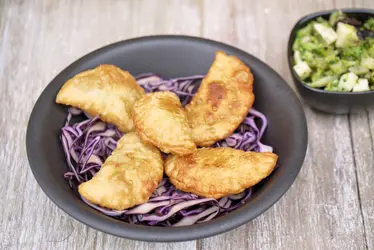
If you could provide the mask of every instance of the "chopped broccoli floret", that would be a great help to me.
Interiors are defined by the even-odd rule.
[[[341,55],[342,58],[348,60],[360,60],[362,53],[362,47],[360,46],[353,46],[355,47],[350,47],[342,48]]]
[[[339,75],[347,71],[347,67],[344,65],[342,61],[339,61],[333,64],[330,64],[330,67],[331,71],[335,73],[335,74],[339,74]]]
[[[339,52],[335,50],[332,46],[327,46],[329,47],[322,47],[315,50],[315,53],[319,55],[319,56],[328,57],[335,57],[338,53]]]
[[[347,68],[359,65],[359,62],[358,61],[346,60],[342,59],[341,62],[342,60],[343,65]]]
[[[370,78],[369,77],[369,81],[374,87],[374,72],[372,72]]]
[[[342,91],[342,90],[339,86],[339,80],[337,79],[333,81],[328,84],[324,89],[324,90],[331,91]]]
[[[303,28],[297,31],[297,37],[301,37],[310,36],[312,35],[313,25],[316,22],[311,22],[309,23]]]
[[[365,54],[365,56],[373,57],[374,59],[374,38],[367,37],[363,42],[362,44]]]
[[[315,61],[315,57],[316,57],[313,53],[309,51],[306,51],[301,54],[301,56],[302,60],[308,63],[309,66],[314,68],[316,66]]]
[[[331,14],[329,18],[329,24],[332,26],[334,26],[337,22],[345,19],[346,17],[346,15],[340,10],[338,11],[336,11]]]
[[[370,30],[374,32],[374,18],[372,17],[367,20],[366,21],[363,25],[364,28]]]
[[[317,17],[316,19],[316,23],[317,22],[324,25],[328,27],[330,27],[329,22],[325,19],[321,17]]]
[[[311,82],[315,82],[325,76],[324,74],[324,70],[320,68],[318,68],[311,76]]]
[[[303,37],[301,40],[300,47],[301,51],[313,51],[322,48],[326,47],[325,46],[324,42],[320,41],[317,37],[313,36],[314,37]]]

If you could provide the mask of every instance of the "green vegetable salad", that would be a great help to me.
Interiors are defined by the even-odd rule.
[[[340,11],[331,14],[328,21],[320,17],[315,20],[310,22],[303,28],[297,31],[295,40],[292,47],[294,54],[294,64],[293,69],[304,82],[308,85],[315,88],[320,88],[328,91],[349,92],[356,92],[374,90],[374,18],[372,17],[363,22],[352,17],[349,17]]]

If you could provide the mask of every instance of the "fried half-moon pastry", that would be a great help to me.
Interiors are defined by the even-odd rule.
[[[250,187],[255,185],[270,174],[273,170],[276,164],[278,156],[273,153],[267,153],[247,152],[235,149],[234,148],[199,148],[193,154],[185,156],[180,156],[170,155],[165,162],[165,171],[173,185],[184,192],[190,192],[205,197],[209,197],[217,199],[230,194],[237,194]]]
[[[106,208],[118,210],[129,208],[133,206],[147,202],[153,192],[157,187],[163,176],[163,161],[160,150],[151,145],[144,144],[135,131],[125,135],[118,141],[116,149],[112,153],[106,160],[97,174],[90,180],[79,185],[78,190],[82,197],[92,203],[100,206]]]
[[[56,98],[56,103],[68,105],[79,108],[92,116],[99,116],[102,121],[116,125],[120,131],[125,132],[133,131],[134,127],[132,119],[132,111],[134,103],[144,95],[144,90],[139,86],[134,78],[130,73],[119,68],[113,65],[101,65],[93,69],[85,71],[76,75],[65,83],[59,92]]]
[[[210,146],[216,142],[229,136],[240,124],[244,120],[253,104],[254,100],[253,85],[253,75],[248,67],[236,57],[227,55],[224,52],[218,51],[214,61],[208,73],[202,82],[197,92],[190,102],[186,107],[189,124],[192,129],[192,137],[197,146]]]
[[[144,97],[137,101],[134,107],[133,118],[135,127],[142,140],[158,147],[162,151],[166,153],[172,153],[178,155],[183,155],[190,154],[196,150],[196,146],[191,137],[191,130],[189,126],[185,112],[181,105],[180,101],[176,94],[168,91],[158,92],[145,95]]]

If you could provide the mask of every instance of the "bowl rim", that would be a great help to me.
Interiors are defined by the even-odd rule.
[[[63,211],[73,218],[88,226],[100,231],[113,235],[130,239],[145,241],[160,242],[177,242],[182,241],[195,240],[215,235],[229,231],[250,221],[266,211],[280,199],[284,195],[294,182],[304,163],[308,142],[308,131],[305,114],[300,101],[283,78],[274,70],[269,66],[257,58],[244,51],[232,46],[216,41],[199,37],[180,35],[153,35],[151,36],[144,36],[121,41],[104,46],[89,53],[76,60],[64,69],[54,78],[50,82],[45,88],[39,97],[34,106],[29,119],[26,135],[26,148],[29,164],[33,174],[39,185],[47,196]],[[299,153],[295,160],[296,166],[293,170],[286,173],[287,177],[290,181],[279,184],[278,192],[266,194],[260,205],[256,206],[247,211],[242,210],[237,212],[234,216],[227,215],[216,219],[211,222],[182,227],[177,229],[170,227],[153,227],[128,224],[125,229],[112,222],[113,218],[106,216],[101,217],[91,214],[80,212],[74,204],[68,204],[61,199],[50,186],[47,180],[43,179],[40,172],[36,171],[34,166],[39,162],[32,154],[32,130],[35,125],[34,118],[38,112],[38,105],[51,83],[61,78],[84,61],[94,57],[98,54],[120,47],[140,42],[145,42],[149,40],[159,41],[172,39],[176,41],[187,40],[193,42],[206,43],[241,54],[250,59],[255,61],[271,73],[289,89],[291,95],[297,105],[294,113],[298,113],[300,129],[298,131],[301,138],[298,143]],[[231,220],[227,217],[230,216]]]
[[[296,32],[303,26],[307,23],[321,16],[328,15],[335,11],[341,10],[343,13],[354,14],[365,14],[374,16],[374,9],[356,8],[337,8],[335,9],[326,10],[320,11],[312,12],[300,18],[293,26],[289,35],[287,47],[287,58],[289,69],[295,81],[299,85],[311,91],[316,92],[320,94],[324,94],[340,96],[361,95],[369,95],[374,93],[374,90],[367,91],[363,92],[348,92],[328,91],[321,89],[317,88],[313,88],[304,83],[300,78],[294,71],[292,62],[293,60],[293,55],[292,46],[295,39]]]

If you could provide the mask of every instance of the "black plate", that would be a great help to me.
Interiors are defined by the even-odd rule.
[[[313,13],[305,16],[298,21],[297,22],[291,31],[288,43],[288,63],[294,82],[299,93],[306,103],[315,109],[329,113],[342,114],[357,112],[365,108],[370,109],[374,107],[374,91],[360,92],[338,92],[326,91],[322,89],[313,88],[304,83],[293,70],[293,55],[292,46],[295,39],[297,31],[307,25],[310,21],[314,20],[318,17],[322,17],[328,19],[330,14],[337,10],[328,10]],[[341,9],[343,13],[345,13],[349,16],[357,19],[363,21],[370,17],[374,17],[374,10],[370,9]]]
[[[307,129],[305,115],[299,100],[281,77],[269,67],[254,57],[236,48],[214,41],[198,38],[182,36],[152,36],[128,40],[104,47],[85,56],[72,64],[60,73],[47,87],[43,92],[36,103],[29,121],[26,139],[27,152],[30,166],[35,177],[41,187],[51,200],[64,211],[76,219],[91,227],[117,236],[140,240],[153,241],[180,241],[197,239],[225,232],[241,225],[253,219],[268,209],[284,194],[294,181],[302,165],[305,156],[307,145]],[[268,117],[269,125],[265,135],[264,141],[274,147],[275,151],[279,156],[279,168],[258,187],[256,192],[247,204],[228,215],[218,218],[206,223],[178,228],[167,228],[131,225],[107,216],[86,205],[69,186],[63,175],[68,169],[59,139],[60,129],[63,125],[67,114],[67,108],[54,102],[57,93],[66,80],[78,73],[104,63],[113,64],[130,71],[134,75],[145,72],[153,72],[165,77],[186,76],[196,74],[205,74],[209,68],[217,50],[222,50],[239,58],[252,68],[255,79],[255,107]]]

